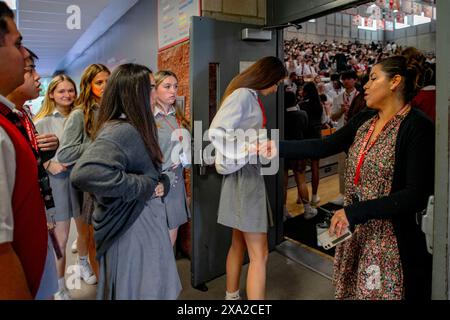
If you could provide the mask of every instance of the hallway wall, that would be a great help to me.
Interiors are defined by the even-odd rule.
[[[121,64],[129,62],[142,64],[147,66],[156,71],[157,67],[157,0],[141,0],[133,7],[111,28],[90,47],[73,63],[65,71],[77,82],[78,82],[85,67],[92,63],[102,63],[111,68]]]

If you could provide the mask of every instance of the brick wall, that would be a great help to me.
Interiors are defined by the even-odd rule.
[[[185,107],[186,117],[190,120],[190,103],[189,80],[189,41],[185,42],[180,44],[173,47],[167,49],[158,53],[158,70],[169,70],[173,72],[177,75],[179,83],[178,96],[185,96]]]
[[[158,53],[158,70],[170,70],[176,74],[179,82],[178,96],[185,96],[185,117],[190,120],[190,99],[189,76],[189,52],[190,48],[189,41],[185,42],[165,50]],[[185,178],[186,180],[186,190],[189,198],[190,196],[190,170],[186,170]]]

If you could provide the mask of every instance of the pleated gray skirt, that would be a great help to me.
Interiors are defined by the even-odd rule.
[[[97,299],[102,300],[172,300],[177,298],[181,290],[181,284],[166,223],[165,207],[160,198],[156,198],[147,202],[142,213],[130,228],[111,246],[100,260],[100,277],[97,289]]]
[[[188,221],[190,214],[186,198],[187,198],[186,193],[184,176],[183,175],[183,167],[179,166],[175,171],[170,172],[171,182],[169,193],[167,195],[164,199],[164,202],[166,206],[167,219],[167,223],[169,230],[177,228]]]
[[[55,213],[54,218],[57,222],[70,220],[72,218],[78,218],[81,214],[81,192],[72,187],[70,180],[70,175],[71,169],[66,171],[54,176],[54,175],[49,174],[50,188],[51,186],[55,205]],[[47,212],[47,219],[50,223],[51,219],[51,215]]]
[[[260,165],[247,164],[239,170],[229,175],[225,175],[223,179],[218,212],[218,223],[244,232],[267,233],[269,227],[273,226],[273,220],[271,208],[267,197],[264,179],[260,172]]]

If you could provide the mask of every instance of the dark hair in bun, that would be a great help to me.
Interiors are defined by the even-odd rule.
[[[408,48],[403,51],[403,55],[392,56],[381,61],[379,64],[390,79],[399,74],[403,78],[402,93],[405,103],[410,102],[421,88],[423,83],[423,74],[424,70],[425,56],[416,49],[414,48]]]

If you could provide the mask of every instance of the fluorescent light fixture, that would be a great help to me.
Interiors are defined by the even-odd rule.
[[[310,19],[312,20],[308,20],[308,22],[315,23],[316,21],[316,19]]]
[[[17,0],[5,0],[7,5],[13,10],[16,10],[17,8]]]

